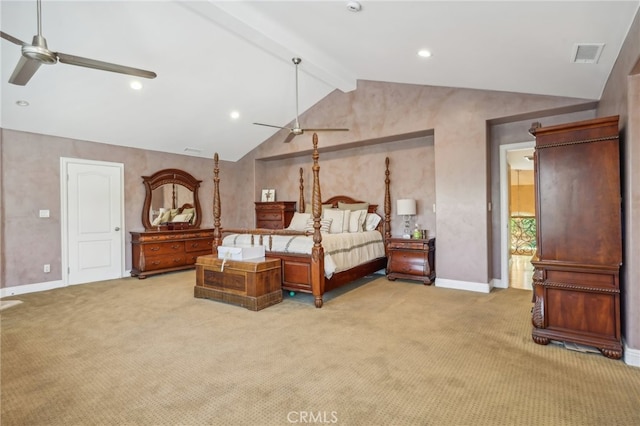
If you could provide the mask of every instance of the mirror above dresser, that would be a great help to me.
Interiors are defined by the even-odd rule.
[[[202,181],[195,178],[190,174],[179,169],[163,169],[151,175],[142,177],[146,192],[142,212],[142,222],[145,229],[165,230],[199,228],[202,216],[198,193],[199,186]]]
[[[177,169],[163,169],[150,176],[142,176],[146,192],[142,213],[142,222],[145,229],[140,231],[131,231],[132,259],[131,275],[142,279],[155,274],[194,268],[198,257],[212,253],[213,229],[200,228],[202,213],[198,193],[201,181],[184,171]]]

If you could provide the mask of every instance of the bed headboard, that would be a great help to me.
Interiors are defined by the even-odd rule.
[[[378,205],[376,204],[371,204],[365,201],[356,200],[348,196],[342,195],[338,195],[333,197],[332,197],[327,200],[322,202],[323,205],[331,204],[333,208],[338,208],[338,203],[352,204],[367,203],[369,204],[368,209],[368,213],[377,213],[377,209]]]

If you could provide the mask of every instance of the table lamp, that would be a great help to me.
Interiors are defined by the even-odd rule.
[[[403,216],[404,221],[404,225],[403,238],[411,238],[410,221],[412,216],[416,215],[416,201],[413,199],[397,199],[397,214]]]

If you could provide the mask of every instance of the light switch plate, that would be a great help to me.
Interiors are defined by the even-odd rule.
[[[47,210],[39,210],[39,217],[42,218],[49,218],[50,216],[50,210],[46,209]]]

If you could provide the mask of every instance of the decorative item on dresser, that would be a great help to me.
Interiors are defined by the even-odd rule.
[[[212,253],[213,229],[199,229],[202,217],[198,194],[199,186],[201,182],[188,173],[178,169],[163,169],[150,176],[142,176],[146,192],[142,213],[142,220],[145,230],[131,230],[132,256],[132,266],[131,275],[143,279],[150,275],[172,271],[195,268],[195,263],[198,256]]]
[[[425,285],[429,285],[434,282],[436,277],[435,264],[435,238],[427,239],[408,239],[403,237],[401,238],[390,238],[387,242],[387,254],[388,258],[387,267],[387,279],[393,281],[398,278],[422,281]]]
[[[280,201],[278,202],[255,202],[256,228],[273,229],[284,229],[289,226],[290,223],[296,210],[296,201]]]
[[[532,318],[533,327],[532,338],[537,344],[548,344],[551,340],[569,342],[594,347],[609,358],[619,359],[622,355],[619,272],[622,261],[621,198],[618,115],[550,127],[540,127],[536,122],[530,131],[537,139],[534,159],[537,231],[537,251],[532,261],[534,267],[533,284],[534,288]]]

